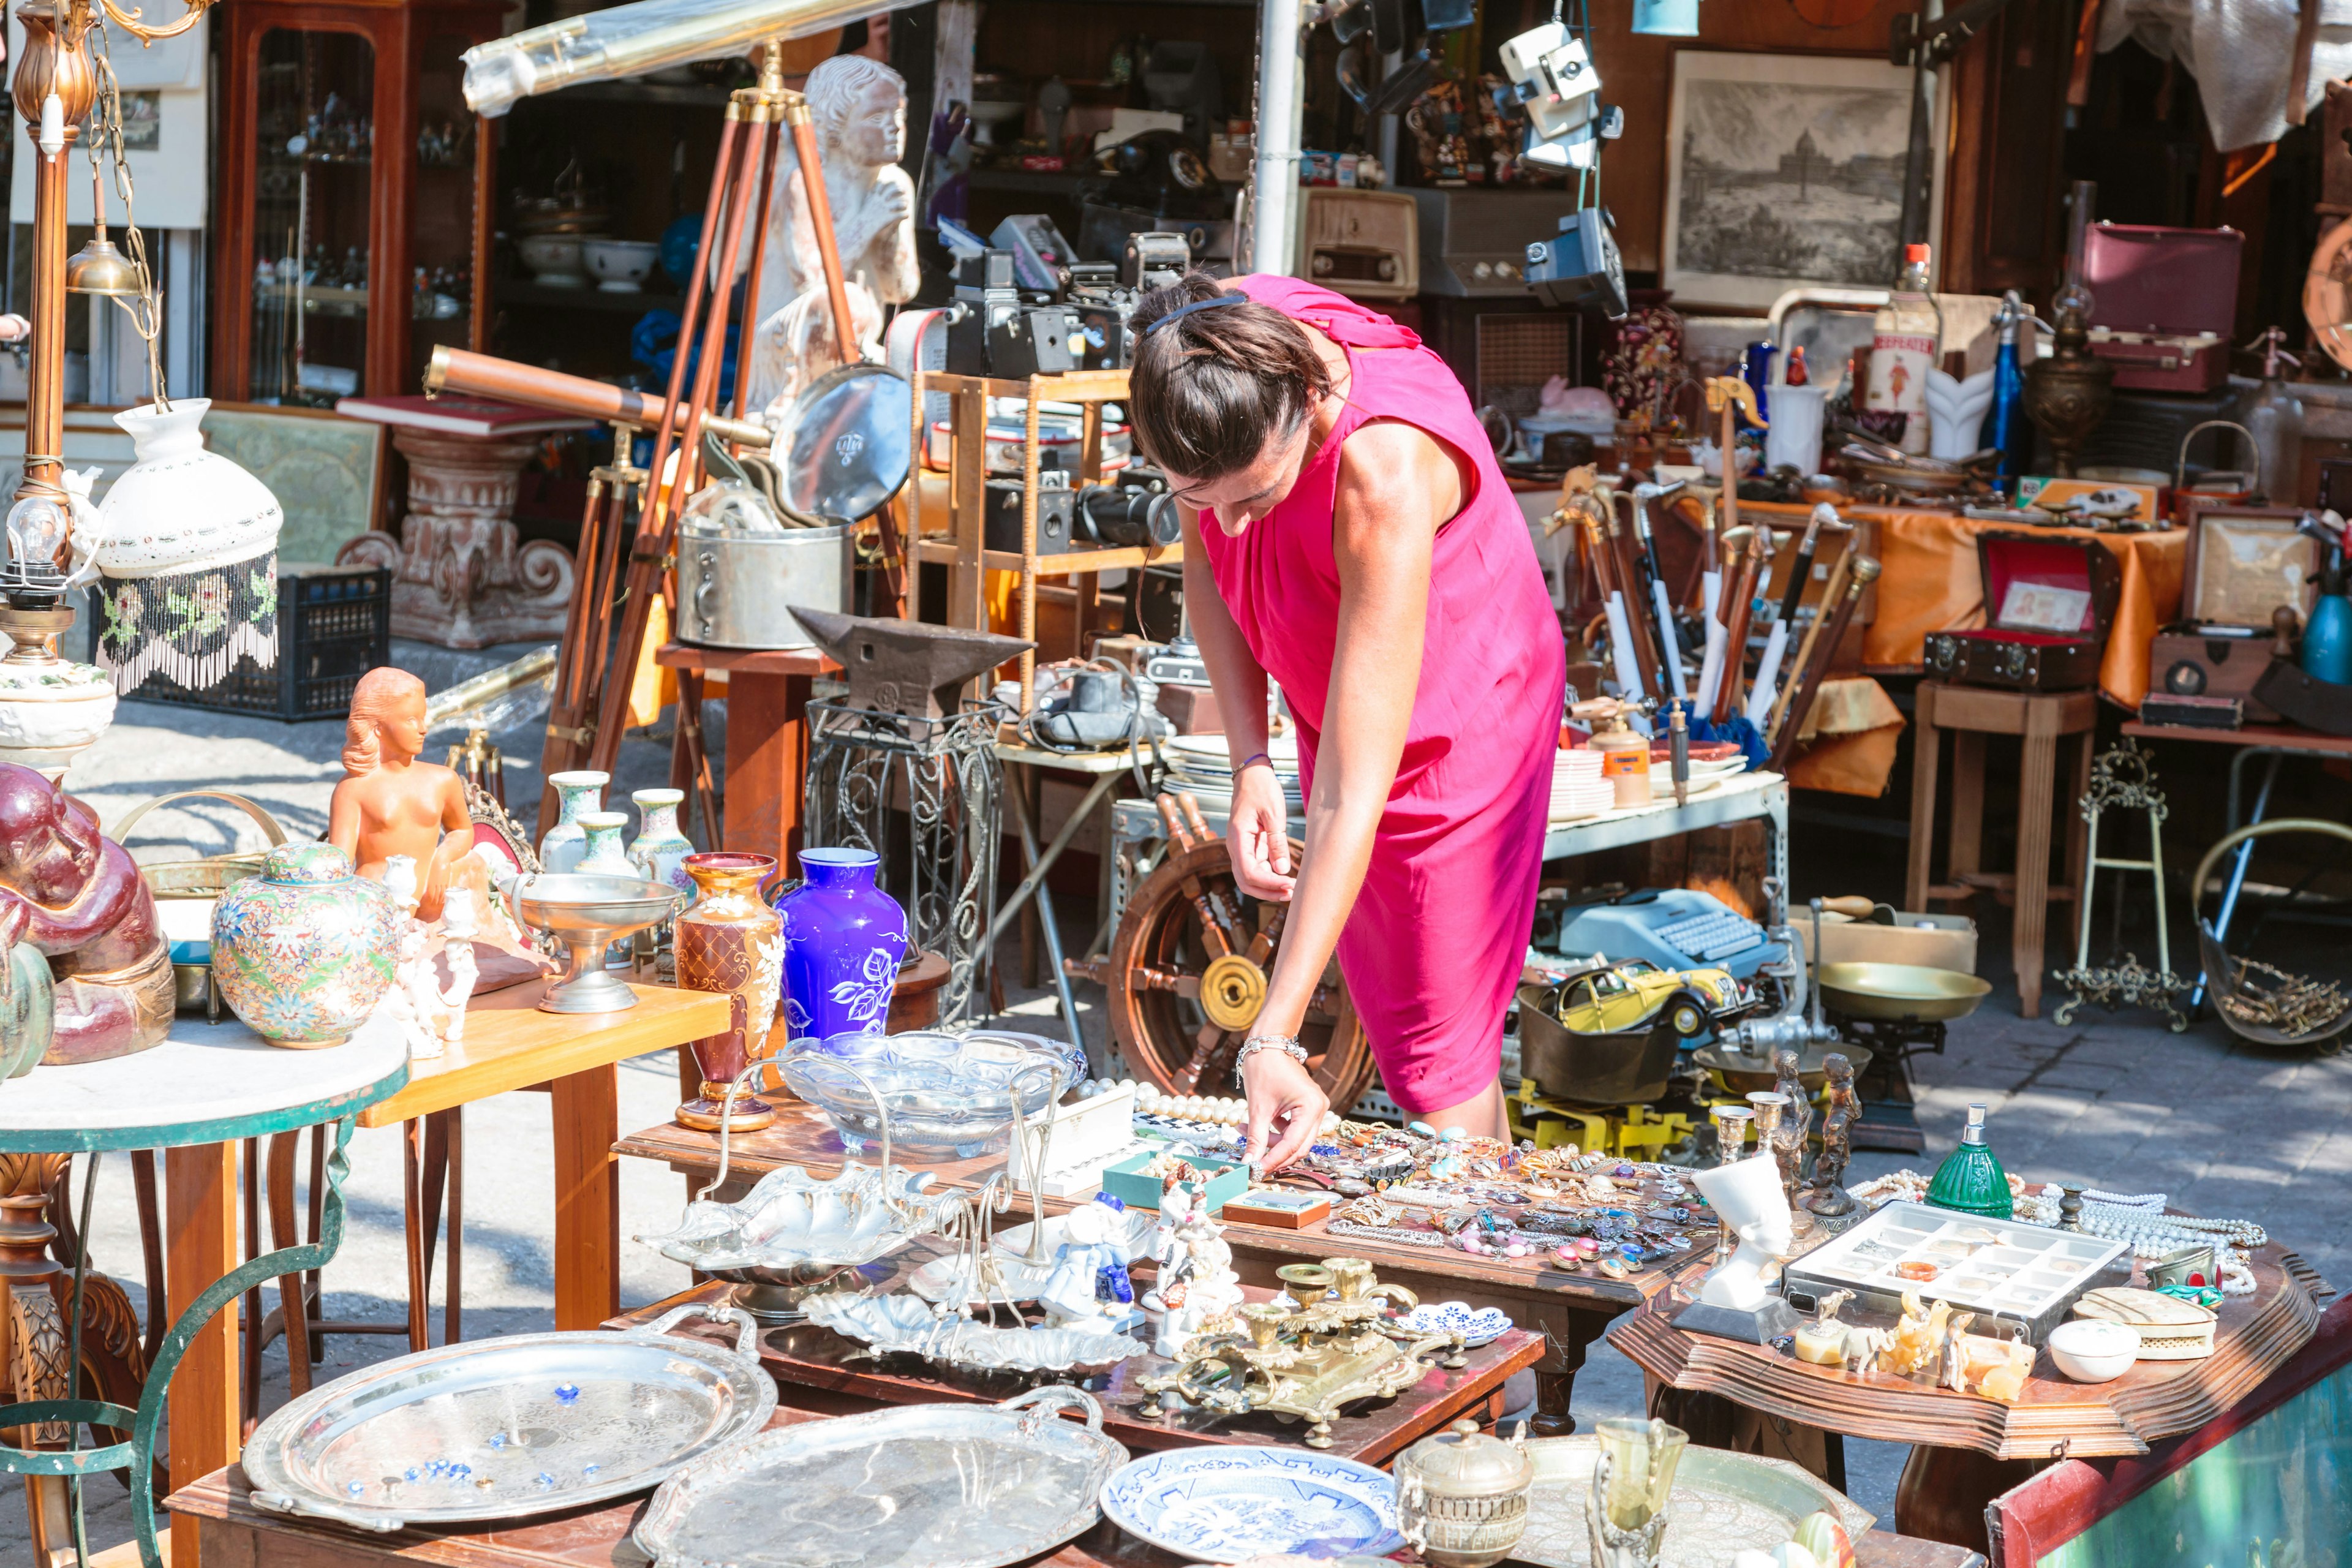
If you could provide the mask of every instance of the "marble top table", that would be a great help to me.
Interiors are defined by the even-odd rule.
[[[308,1050],[273,1046],[234,1019],[215,1026],[195,1018],[178,1018],[166,1042],[142,1052],[101,1062],[44,1068],[0,1085],[0,1152],[39,1153],[170,1148],[217,1143],[318,1124],[352,1114],[398,1091],[409,1079],[406,1046],[396,1023],[381,1010],[344,1045]]]
[[[239,1023],[178,1019],[164,1044],[104,1062],[44,1067],[0,1085],[0,1152],[58,1156],[113,1151],[164,1150],[165,1290],[173,1323],[148,1373],[136,1413],[110,1405],[73,1417],[131,1430],[131,1441],[46,1458],[72,1462],[65,1484],[74,1488],[97,1468],[127,1467],[134,1477],[148,1474],[168,1410],[171,1484],[182,1487],[236,1458],[240,1432],[236,1296],[261,1281],[321,1267],[336,1252],[343,1229],[343,1145],[360,1111],[398,1092],[410,1078],[405,1041],[396,1022],[381,1010],[343,1045],[306,1050],[273,1046]],[[236,1196],[239,1141],[337,1122],[316,1244],[288,1248],[240,1264]],[[152,1489],[132,1488],[137,1542],[145,1568],[161,1568]],[[199,1544],[191,1521],[175,1523],[170,1560],[180,1568],[196,1568]],[[46,1279],[20,1283],[47,1293]]]

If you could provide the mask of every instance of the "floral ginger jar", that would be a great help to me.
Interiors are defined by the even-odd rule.
[[[279,846],[267,853],[260,875],[234,883],[215,903],[212,931],[213,968],[223,997],[246,1026],[271,1043],[294,1048],[341,1045],[367,1020],[394,982],[400,911],[384,885],[358,876],[347,854],[329,843],[312,842]]]
[[[539,852],[542,869],[550,875],[573,872],[587,851],[585,831],[579,826],[582,816],[601,811],[601,794],[610,780],[610,774],[597,771],[584,770],[550,773],[548,783],[559,793],[559,821],[542,834]]]
[[[871,851],[844,848],[806,849],[799,856],[803,880],[776,899],[784,943],[782,1005],[793,1037],[883,1033],[900,964],[908,944],[903,907],[875,885],[879,858]]]

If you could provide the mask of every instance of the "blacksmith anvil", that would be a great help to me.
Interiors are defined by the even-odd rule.
[[[1011,637],[894,618],[863,617],[794,606],[790,610],[827,654],[845,668],[849,683],[849,707],[919,718],[940,718],[956,713],[962,687],[973,678],[1034,647],[1033,643]]]

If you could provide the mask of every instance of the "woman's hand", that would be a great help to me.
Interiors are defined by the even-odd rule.
[[[1261,762],[1244,769],[1236,778],[1226,833],[1233,872],[1239,889],[1249,897],[1286,902],[1291,899],[1296,884],[1288,847],[1287,805],[1273,767]]]
[[[1248,1108],[1245,1160],[1263,1178],[1280,1171],[1305,1152],[1329,1110],[1329,1100],[1297,1060],[1279,1049],[1259,1049],[1244,1063],[1242,1073]]]

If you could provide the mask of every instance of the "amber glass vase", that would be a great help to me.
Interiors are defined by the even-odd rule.
[[[693,1048],[703,1077],[700,1098],[680,1106],[676,1118],[686,1126],[716,1131],[727,1086],[754,1059],[763,1055],[780,1002],[782,951],[780,917],[760,898],[761,885],[776,872],[777,861],[765,855],[721,851],[688,855],[682,866],[696,886],[697,900],[677,919],[673,933],[678,988],[740,995],[744,1003],[745,1028],[697,1041]],[[771,1124],[775,1111],[764,1100],[750,1096],[739,1098],[730,1125],[748,1131]]]

